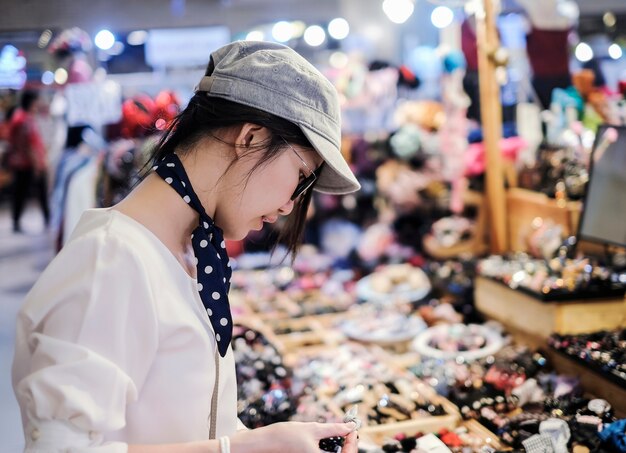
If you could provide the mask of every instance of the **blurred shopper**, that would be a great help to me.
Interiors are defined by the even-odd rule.
[[[22,93],[19,109],[12,116],[9,129],[8,165],[13,174],[12,215],[14,232],[21,232],[20,220],[26,202],[33,188],[37,197],[42,210],[46,227],[49,223],[49,218],[46,149],[36,123],[35,115],[39,106],[39,92],[31,90],[27,90]]]
[[[301,236],[312,189],[336,194],[352,192],[360,187],[340,152],[340,114],[337,91],[313,66],[288,47],[267,42],[238,42],[215,51],[194,96],[165,132],[153,156],[154,167],[128,197],[112,208],[86,210],[71,238],[31,290],[19,314],[12,382],[21,408],[27,451],[133,452],[318,452],[320,439],[345,435],[344,453],[357,453],[355,423],[279,423],[249,431],[238,422],[235,365],[231,347],[232,321],[228,299],[231,270],[224,239],[238,240],[283,216],[288,217],[284,233],[291,252],[295,253]]]
[[[556,88],[566,88],[572,84],[569,65],[570,55],[570,35],[574,32],[579,16],[579,9],[577,3],[571,0],[516,0],[526,11],[528,20],[527,29],[527,53],[532,73],[532,85],[544,109],[550,108],[552,91]]]

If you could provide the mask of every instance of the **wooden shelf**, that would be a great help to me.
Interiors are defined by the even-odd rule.
[[[615,299],[562,301],[556,302],[545,302],[520,291],[514,290],[499,282],[483,277],[477,277],[475,283],[475,300],[476,308],[487,317],[501,322],[505,327],[532,335],[542,339],[547,339],[552,333],[567,334],[576,334],[593,332],[605,329],[612,329],[624,326],[626,322],[626,302],[623,297]]]
[[[618,418],[622,418],[626,417],[626,386],[621,386],[609,379],[603,374],[596,371],[592,368],[584,365],[560,352],[552,348],[545,348],[544,352],[552,362],[556,370],[562,374],[577,376],[580,380],[585,392],[591,396],[605,399],[611,404]]]

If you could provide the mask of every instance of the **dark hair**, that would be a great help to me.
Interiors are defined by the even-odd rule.
[[[216,132],[249,123],[267,128],[270,132],[270,138],[257,146],[252,151],[262,153],[258,164],[248,173],[245,184],[256,169],[268,164],[286,150],[285,140],[290,144],[314,149],[298,126],[289,121],[258,109],[223,99],[209,96],[202,92],[198,92],[192,97],[187,106],[170,124],[161,137],[152,154],[146,170],[160,161],[166,156],[176,152],[181,155],[191,151],[203,140],[209,137],[224,141],[216,136]],[[285,243],[293,261],[302,238],[308,207],[310,203],[312,189],[295,201],[294,209],[283,226],[278,237],[278,242]],[[234,160],[226,170],[227,173],[234,164]],[[145,169],[143,177],[147,175]]]
[[[66,148],[75,148],[79,146],[83,142],[83,138],[82,134],[85,129],[92,129],[91,126],[85,125],[81,125],[79,126],[72,126],[67,128]]]
[[[20,105],[23,110],[28,111],[39,97],[39,93],[34,90],[25,90],[22,94],[20,102]]]

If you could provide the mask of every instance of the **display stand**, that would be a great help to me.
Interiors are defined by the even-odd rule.
[[[622,418],[626,417],[626,387],[621,386],[609,379],[605,376],[552,348],[549,348],[544,351],[558,372],[567,375],[577,376],[586,392],[595,397],[602,398],[610,402],[617,417]]]
[[[477,277],[475,283],[475,301],[477,309],[486,316],[501,322],[504,326],[536,337],[545,341],[552,333],[565,334],[576,334],[593,332],[604,329],[614,329],[626,325],[626,302],[623,297],[612,299],[556,301],[546,302],[521,291],[512,289],[502,283],[483,277]]]
[[[510,451],[511,448],[502,443],[496,435],[477,421],[475,420],[465,420],[462,424],[469,432],[474,434],[480,437],[486,444],[499,451]]]
[[[502,123],[502,114],[500,98],[500,87],[496,78],[496,53],[499,49],[499,40],[496,25],[496,13],[493,0],[483,0],[484,9],[476,13],[480,95],[481,111],[481,117],[486,154],[487,167],[486,174],[486,192],[489,216],[491,252],[497,254],[504,253],[508,248],[506,230],[506,206],[504,186],[504,173],[499,145],[502,135],[501,127]]]
[[[547,340],[551,333],[566,334],[578,334],[618,328],[626,326],[626,299],[622,297],[610,299],[546,302],[520,291],[512,289],[501,283],[485,277],[477,277],[475,285],[475,299],[477,309],[487,317],[501,322],[517,343],[526,345],[534,349],[541,349],[551,361],[557,371],[561,374],[577,376],[586,392],[595,397],[603,398],[611,402],[618,416],[626,416],[626,388],[608,377],[552,348],[547,347]]]
[[[525,240],[536,218],[540,218],[542,222],[550,221],[562,227],[562,235],[566,237],[576,234],[579,219],[582,207],[581,202],[577,201],[562,203],[541,193],[519,188],[510,188],[506,195],[508,216],[507,225],[510,251],[526,251],[528,247]]]

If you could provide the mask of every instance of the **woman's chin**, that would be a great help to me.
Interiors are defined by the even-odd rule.
[[[239,241],[245,239],[250,233],[261,231],[264,225],[262,218],[259,218],[258,221],[250,222],[247,228],[228,229],[223,231],[225,239],[232,241]]]
[[[224,232],[224,238],[230,241],[240,241],[244,239],[253,231],[258,231],[256,230],[244,230],[246,231],[238,230],[240,231]]]
[[[262,217],[252,223],[253,225],[252,229],[249,231],[260,231],[262,230],[264,225],[263,219]]]

